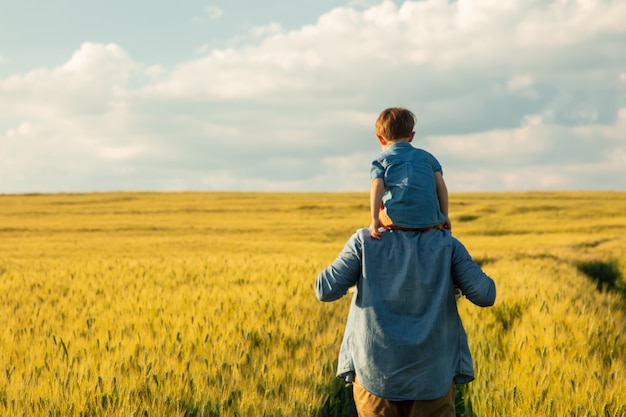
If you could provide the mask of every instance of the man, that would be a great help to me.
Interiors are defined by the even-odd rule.
[[[458,314],[454,288],[456,284],[471,302],[482,307],[493,305],[496,293],[495,284],[472,259],[464,246],[445,229],[415,230],[385,230],[379,240],[372,238],[368,229],[359,229],[348,241],[336,260],[319,274],[316,281],[316,296],[321,301],[334,301],[345,295],[349,288],[356,285],[340,350],[337,376],[350,381],[355,378],[353,389],[356,407],[360,417],[417,416],[455,417],[454,398],[455,384],[467,383],[474,379],[474,371],[466,334]]]

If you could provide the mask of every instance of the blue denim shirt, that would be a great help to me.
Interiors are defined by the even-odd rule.
[[[350,287],[356,284],[339,355],[337,376],[342,378],[355,371],[361,385],[372,394],[390,400],[428,400],[441,397],[446,393],[453,379],[458,385],[474,380],[474,371],[466,334],[459,316],[454,291],[455,283],[469,300],[480,307],[493,305],[496,293],[495,284],[472,259],[463,245],[445,229],[424,232],[384,231],[380,240],[371,239],[369,229],[359,229],[349,240],[335,261],[319,273],[316,282],[316,296],[321,301],[334,301],[344,296]]]
[[[399,142],[392,145],[375,160],[371,163],[370,174],[370,179],[382,178],[384,182],[384,190],[382,200],[387,214],[393,221],[395,225],[408,228],[423,228],[445,223],[446,220],[440,209],[434,175],[434,171],[442,171],[441,165],[433,155],[421,149],[415,148],[408,142]]]

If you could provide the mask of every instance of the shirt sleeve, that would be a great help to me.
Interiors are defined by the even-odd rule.
[[[430,161],[433,171],[438,171],[442,173],[443,174],[442,166],[441,165],[437,159],[431,154],[427,152],[427,153],[429,157]]]
[[[381,163],[377,160],[376,160],[372,162],[370,169],[370,180],[374,181],[372,180],[379,178],[384,178],[384,174],[385,170]]]
[[[482,271],[480,267],[471,257],[463,244],[456,240],[453,252],[452,263],[452,276],[455,283],[459,286],[466,298],[476,305],[483,307],[491,306],[494,304],[496,296],[496,289],[494,281]]]
[[[316,280],[316,295],[318,300],[323,301],[334,301],[345,295],[350,287],[356,284],[361,275],[362,267],[362,242],[356,232],[348,241],[339,255],[332,264],[326,267],[318,276]]]

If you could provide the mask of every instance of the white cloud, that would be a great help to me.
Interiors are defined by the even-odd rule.
[[[38,69],[22,75],[16,75],[0,81],[0,93],[4,99],[0,103],[0,111],[5,117],[11,115],[34,117],[48,120],[53,123],[74,123],[77,116],[99,113],[105,109],[108,103],[117,94],[123,90],[124,86],[137,67],[124,50],[115,45],[107,45],[84,43],[78,51],[74,53],[68,62],[55,69]]]
[[[274,34],[279,34],[284,31],[280,24],[276,22],[273,22],[268,25],[253,28],[251,31],[254,37],[261,37]]]
[[[107,147],[100,148],[99,152],[100,156],[106,159],[129,159],[134,157],[143,153],[144,149],[140,146],[113,147]]]
[[[148,77],[153,80],[157,80],[166,72],[165,68],[161,65],[154,65],[147,68],[146,68],[145,72]]]
[[[5,133],[6,138],[16,138],[20,137],[22,138],[27,137],[33,134],[34,129],[32,124],[28,122],[21,122],[20,125],[14,128],[9,128]]]
[[[423,0],[395,5],[391,0],[369,6],[334,8],[312,24],[288,31],[278,22],[251,29],[243,45],[219,49],[201,48],[202,56],[171,67],[156,65],[143,67],[126,52],[122,45],[85,43],[62,65],[0,79],[0,176],[3,180],[1,192],[89,189],[91,183],[106,189],[151,188],[199,189],[336,190],[368,190],[370,161],[379,150],[373,135],[374,120],[382,108],[398,104],[411,108],[418,116],[416,145],[431,151],[441,160],[450,191],[517,189],[622,188],[626,102],[624,86],[626,28],[618,16],[626,16],[626,3],[617,1],[567,2],[472,0]],[[203,19],[226,18],[218,8],[204,10]],[[20,138],[25,138],[38,150],[28,152]]]
[[[522,120],[521,127],[528,126],[535,126],[542,125],[543,123],[541,116],[537,115],[525,115]]]
[[[332,156],[323,158],[322,162],[325,169],[323,174],[317,178],[318,185],[318,189],[325,190],[336,190],[341,191],[362,190],[369,189],[369,162],[373,159],[372,155],[361,152],[357,152],[353,154],[345,156]]]
[[[534,82],[533,78],[528,75],[518,75],[510,78],[507,84],[508,88],[512,91],[516,91],[524,89],[532,86]]]
[[[193,23],[202,23],[208,20],[212,21],[219,19],[224,15],[224,11],[220,8],[215,6],[207,6],[202,10],[202,14],[199,16],[195,16],[191,19]]]
[[[477,190],[484,189],[507,190],[610,189],[623,189],[620,178],[624,176],[624,160],[626,153],[626,142],[623,137],[626,126],[626,109],[622,109],[613,125],[590,124],[573,127],[568,127],[545,124],[537,117],[529,116],[524,120],[530,120],[519,128],[496,131],[490,131],[467,135],[456,135],[448,137],[433,137],[428,139],[428,148],[445,160],[444,173],[451,189]]]
[[[217,7],[213,6],[209,6],[204,9],[204,13],[212,20],[218,19],[218,18],[222,17],[224,13],[223,10]]]
[[[347,6],[353,8],[359,8],[370,7],[378,3],[378,1],[376,0],[352,0],[348,1]]]

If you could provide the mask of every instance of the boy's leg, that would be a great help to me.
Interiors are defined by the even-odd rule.
[[[379,213],[379,217],[380,221],[384,227],[389,227],[393,226],[393,221],[387,214],[386,210],[382,207]]]

